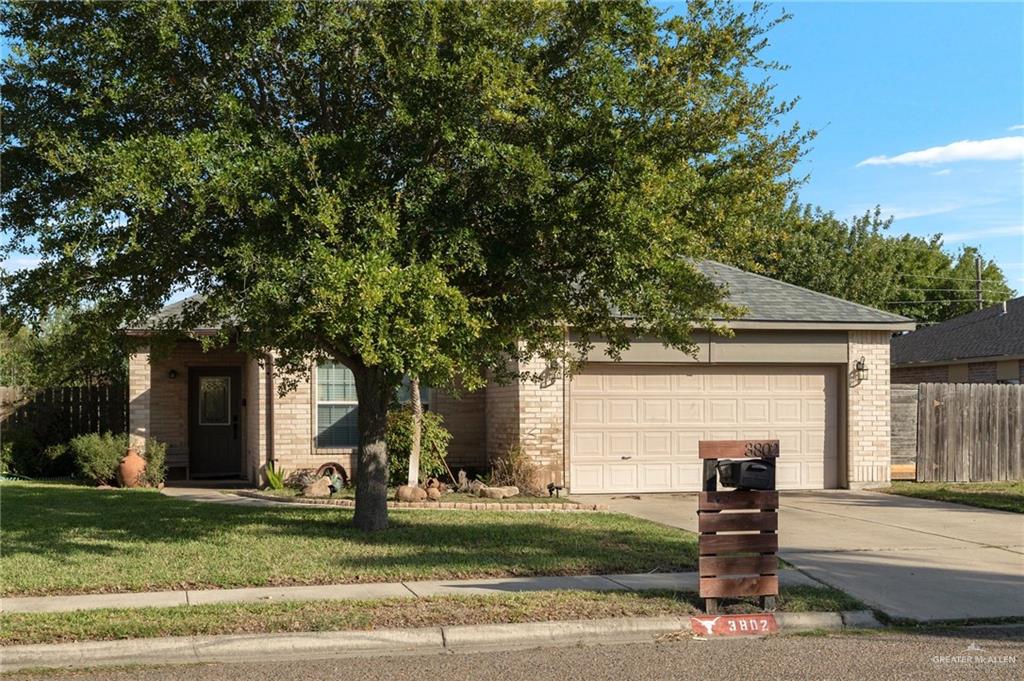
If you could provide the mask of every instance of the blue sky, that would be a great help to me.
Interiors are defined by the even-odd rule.
[[[885,213],[895,215],[894,231],[920,235],[943,232],[950,252],[972,244],[1001,265],[1012,287],[1024,292],[1024,3],[817,3],[797,2],[771,5],[794,16],[770,34],[768,56],[789,65],[789,70],[773,76],[780,98],[801,97],[793,115],[803,126],[820,131],[799,170],[811,176],[800,198],[848,217],[879,204]],[[975,144],[954,144],[968,139]]]

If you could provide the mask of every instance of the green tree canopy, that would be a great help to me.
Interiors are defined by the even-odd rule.
[[[785,199],[804,134],[779,122],[792,103],[775,101],[767,74],[776,66],[759,58],[773,23],[761,5],[742,11],[729,2],[690,2],[679,17],[666,18],[644,1],[583,3],[543,2],[7,3],[0,23],[13,52],[2,67],[7,221],[14,243],[37,244],[41,265],[10,280],[12,309],[29,318],[45,307],[90,301],[90,311],[107,329],[138,321],[183,285],[205,295],[179,322],[184,329],[226,318],[237,320],[237,341],[250,352],[276,351],[282,375],[302,375],[314,357],[333,357],[353,370],[361,407],[355,524],[368,530],[386,526],[385,409],[404,373],[435,386],[478,386],[511,357],[560,353],[566,324],[588,339],[602,334],[620,349],[635,332],[656,334],[675,346],[689,348],[691,329],[726,311],[719,294],[682,256],[706,254],[716,243],[741,248],[757,236],[758,216]],[[615,309],[633,316],[630,323],[609,313]]]
[[[794,201],[781,212],[765,219],[762,238],[740,253],[722,251],[716,255],[731,263],[746,267],[786,282],[925,322],[943,321],[975,309],[975,258],[981,256],[976,248],[966,246],[953,256],[944,250],[940,234],[929,238],[890,234],[892,219],[884,217],[879,208],[845,222],[830,212]],[[982,297],[986,304],[1009,299],[1015,295],[997,264],[990,260],[982,260]]]

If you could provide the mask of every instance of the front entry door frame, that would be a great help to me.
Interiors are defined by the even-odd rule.
[[[242,419],[242,401],[241,366],[206,366],[200,367],[190,367],[188,373],[188,401],[189,465],[191,478],[241,478],[243,474],[242,449],[242,434],[244,430]],[[226,379],[227,396],[225,401],[221,402],[225,381],[217,379]],[[208,392],[205,400],[200,398],[200,386]]]

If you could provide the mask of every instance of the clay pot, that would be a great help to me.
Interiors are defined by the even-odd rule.
[[[137,487],[143,484],[142,476],[145,470],[146,463],[144,458],[140,456],[136,448],[130,447],[127,454],[121,461],[118,470],[118,476],[120,483],[123,487]]]

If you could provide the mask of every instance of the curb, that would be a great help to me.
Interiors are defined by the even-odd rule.
[[[168,637],[56,644],[23,645],[0,647],[0,673],[29,668],[62,668],[149,664],[184,664],[295,659],[311,659],[414,654],[430,654],[585,644],[605,644],[650,641],[661,635],[690,632],[690,617],[624,618],[488,625],[460,625],[424,628],[387,630]],[[881,626],[870,611],[811,613],[775,613],[781,633],[812,630],[835,630]]]
[[[407,502],[388,500],[387,509],[469,510],[514,511],[538,511],[559,513],[578,512],[608,512],[608,506],[603,504],[547,503],[459,502],[429,501]],[[344,508],[355,508],[355,502],[349,499],[292,497],[279,497],[246,490],[236,490],[228,493],[237,496],[281,503],[334,506]]]

